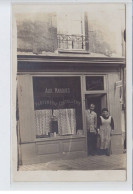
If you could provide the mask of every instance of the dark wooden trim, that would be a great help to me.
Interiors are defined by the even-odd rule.
[[[18,55],[17,57],[18,61],[29,61],[33,62],[31,61],[42,62],[64,62],[68,63],[69,62],[78,63],[76,62],[81,63],[105,63],[109,62],[107,63],[125,64],[125,58],[103,57],[91,57],[88,55],[83,55],[82,53],[82,56],[78,55],[71,55],[73,56],[67,55],[59,55],[53,56],[55,55],[48,55],[50,56],[46,55],[47,56],[39,55]]]
[[[20,145],[23,144],[36,143],[36,144],[39,143],[40,144],[42,142],[55,142],[61,140],[71,140],[80,139],[84,139],[87,137],[84,135],[78,135],[74,136],[60,136],[53,138],[55,137],[51,138],[53,137],[43,138],[37,138],[33,141],[27,141],[29,142],[24,141],[26,142],[21,142]]]
[[[17,59],[18,61],[18,72],[24,72],[28,71],[30,72],[47,71],[45,72],[52,71],[69,71],[67,72],[75,71],[79,72],[80,71],[89,71],[90,69],[94,69],[94,70],[98,68],[99,69],[107,69],[109,70],[113,68],[117,68],[124,67],[125,65],[125,59],[123,58],[95,57],[83,56],[84,55],[80,56],[76,55],[70,56],[63,55],[59,56],[51,56],[33,55],[18,55]]]

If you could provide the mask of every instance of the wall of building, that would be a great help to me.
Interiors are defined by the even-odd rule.
[[[125,6],[123,5],[118,5],[118,6],[111,4],[113,5],[107,5],[101,6],[103,5],[97,6],[93,5],[93,8],[89,9],[88,13],[89,37],[89,43],[90,51],[96,53],[102,53],[108,56],[123,56],[125,55],[124,50],[125,44],[124,40],[125,20]]]
[[[57,48],[57,29],[56,18],[54,13],[50,13],[52,14],[25,14],[23,18],[22,16],[23,19],[19,19],[21,18],[21,15],[18,16],[17,25],[17,44],[17,50],[21,52],[27,52],[40,53],[43,51],[50,52],[54,52]]]
[[[57,43],[57,32],[62,31],[60,28],[60,21],[62,21],[62,29],[69,26],[74,29],[78,27],[75,25],[70,25],[71,20],[63,25],[64,15],[68,14],[70,19],[75,19],[76,14],[78,13],[82,15],[86,12],[88,16],[88,25],[89,47],[89,51],[93,53],[99,53],[103,54],[107,56],[125,56],[125,43],[123,40],[123,35],[125,28],[125,6],[121,4],[119,5],[109,5],[105,4],[104,7],[102,4],[98,5],[91,4],[85,7],[85,6],[79,10],[79,7],[67,6],[62,6],[61,10],[59,6],[55,6],[53,13],[51,8],[51,13],[44,11],[40,8],[36,9],[36,11],[32,12],[31,9],[21,13],[20,12],[16,14],[17,25],[18,45],[18,51],[25,52],[41,53],[42,52],[56,52],[58,48]],[[50,9],[46,10],[50,12]],[[45,6],[45,10],[47,6]]]

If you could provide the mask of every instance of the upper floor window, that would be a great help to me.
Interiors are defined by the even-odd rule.
[[[58,28],[57,32],[58,44],[58,49],[73,50],[84,50],[85,48],[85,37],[84,22],[84,18],[82,14],[68,13],[70,14],[65,13],[58,16]]]

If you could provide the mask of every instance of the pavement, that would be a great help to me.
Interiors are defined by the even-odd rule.
[[[71,160],[65,160],[61,159],[55,160],[49,162],[43,163],[34,164],[30,165],[23,165],[19,166],[19,171],[28,171],[47,170],[125,170],[126,168],[126,153],[121,154],[108,156],[105,155],[101,156],[96,155],[94,156],[90,156],[83,158],[79,158]]]

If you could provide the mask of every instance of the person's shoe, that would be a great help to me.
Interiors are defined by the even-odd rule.
[[[111,155],[111,153],[109,149],[106,149],[106,155],[109,156]]]
[[[102,150],[98,149],[100,150],[97,150],[97,155],[101,156],[102,154],[103,156]]]

